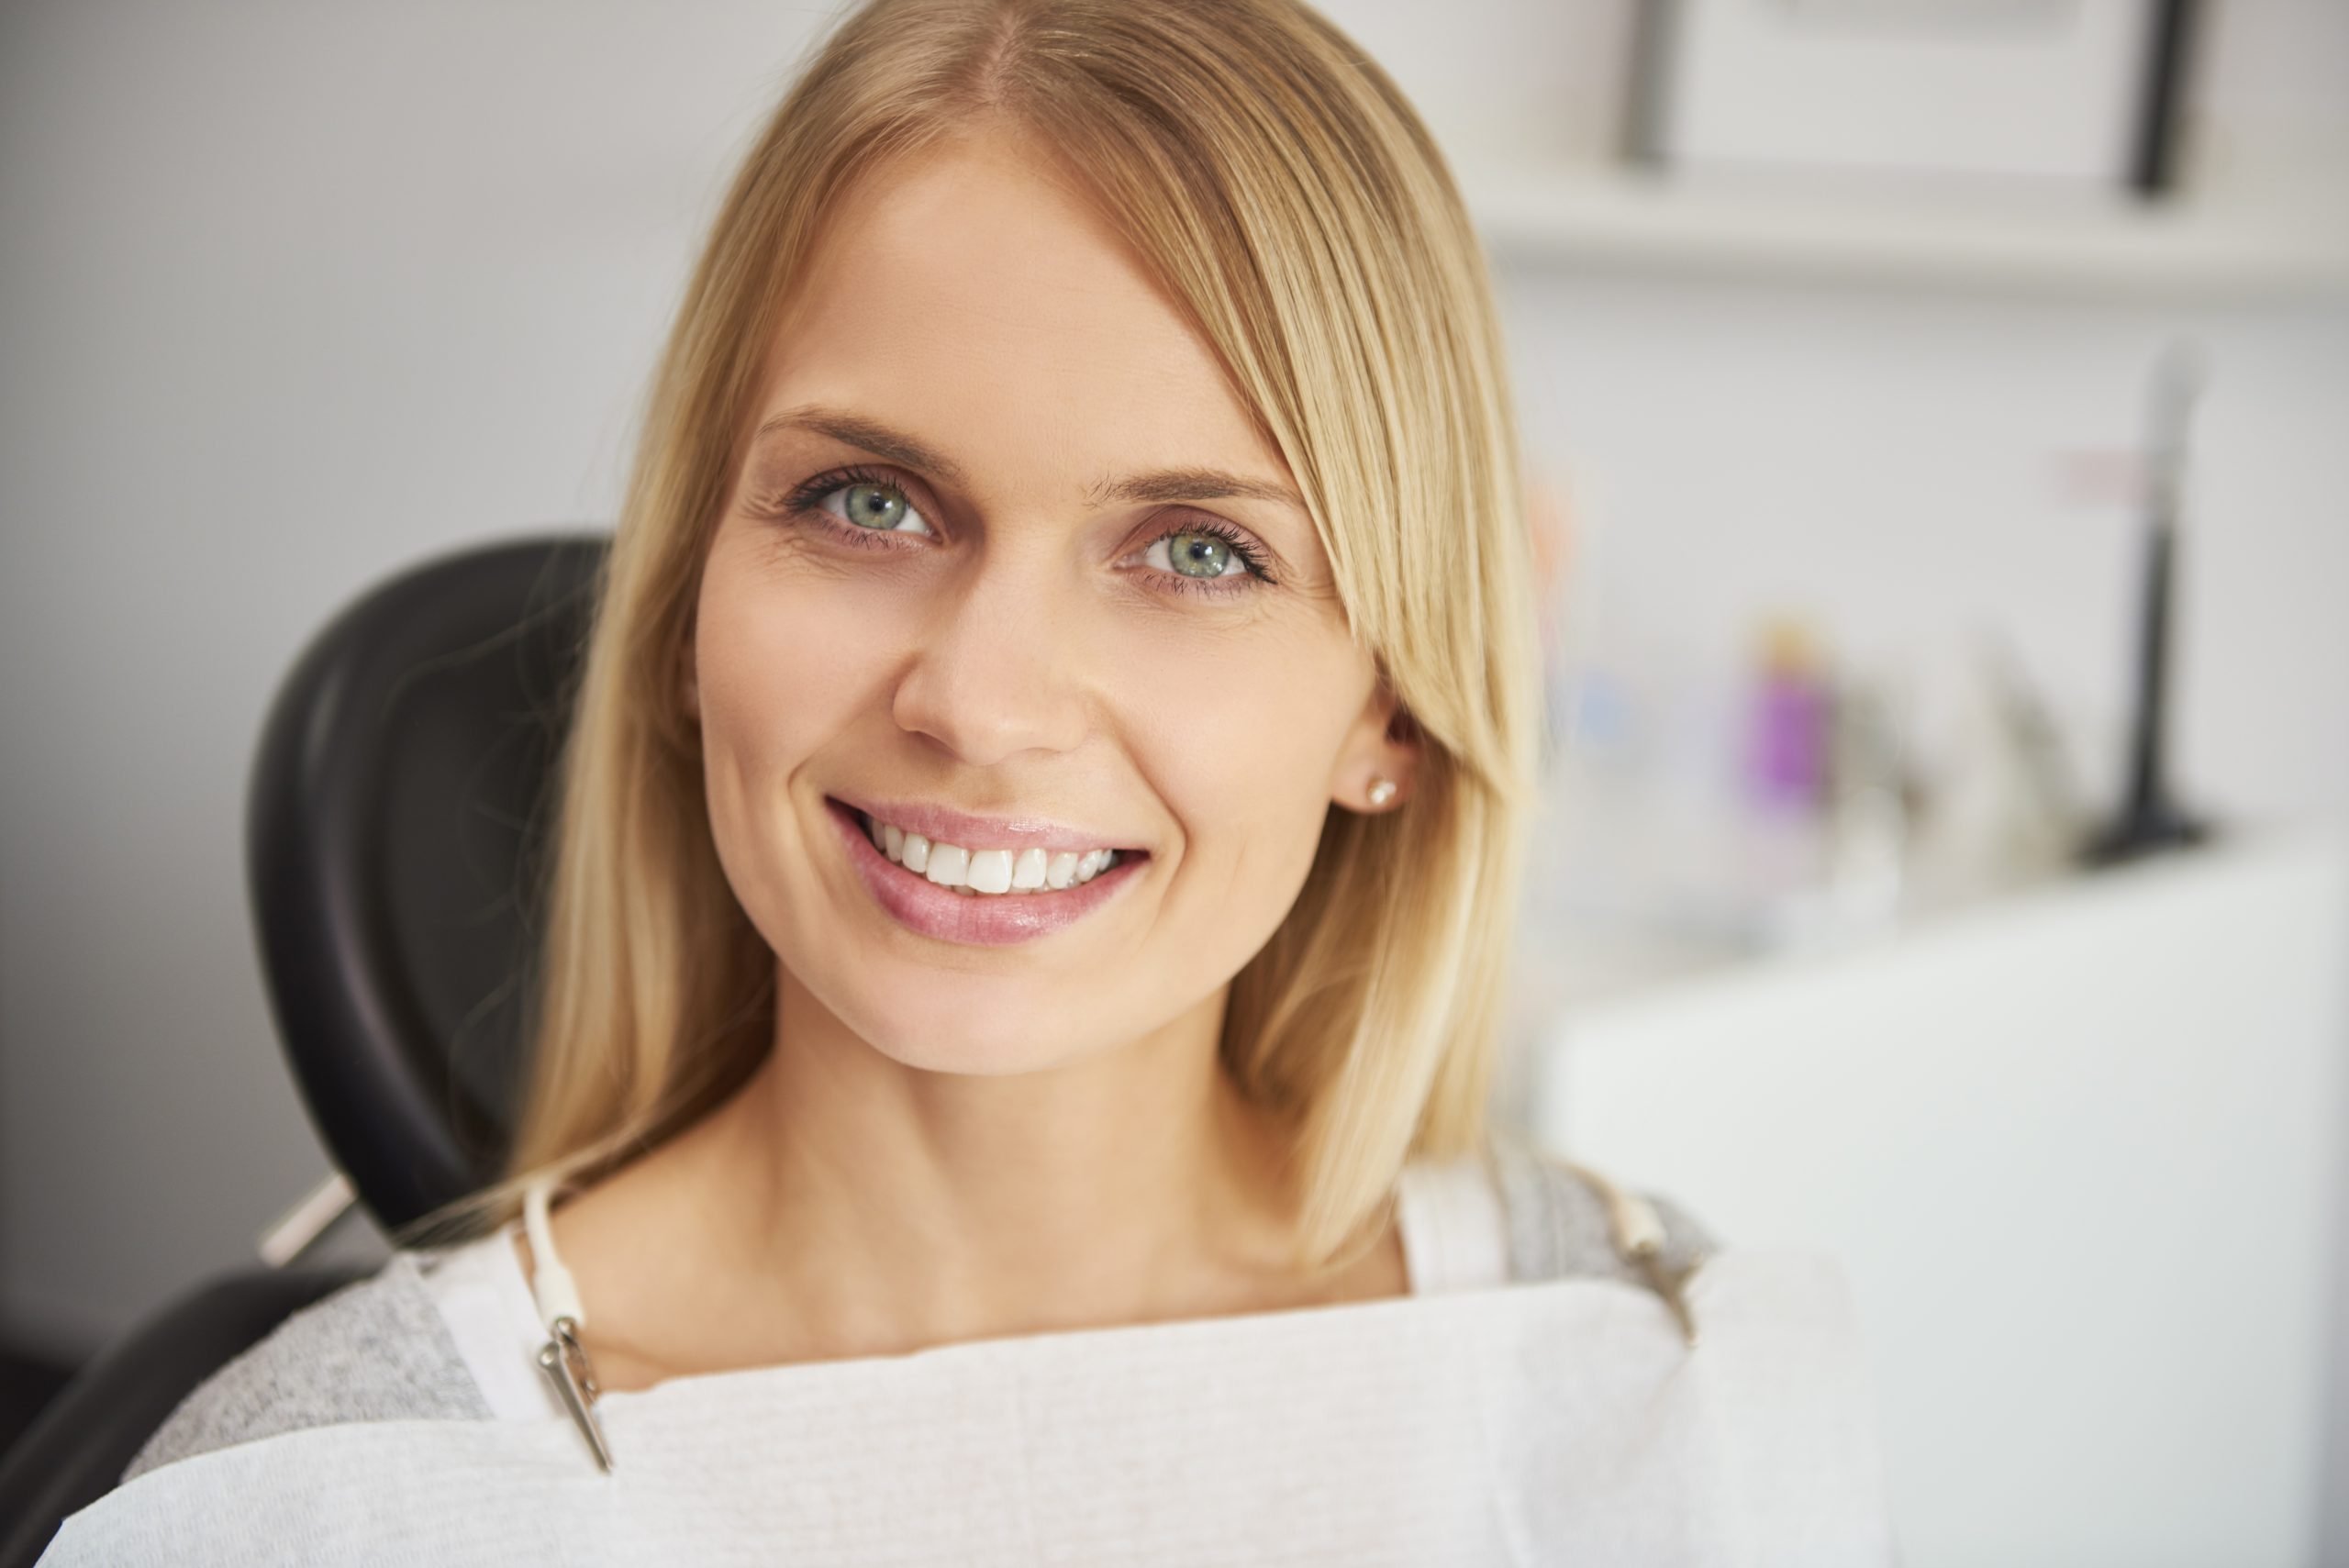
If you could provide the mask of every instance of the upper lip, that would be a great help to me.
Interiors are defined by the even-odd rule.
[[[1080,852],[1096,849],[1130,850],[1130,842],[1117,834],[1031,815],[1010,817],[983,816],[929,803],[835,795],[831,798],[874,819],[936,842],[944,842],[973,850],[1005,849]]]

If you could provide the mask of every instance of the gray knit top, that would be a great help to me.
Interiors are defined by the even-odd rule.
[[[375,1273],[337,1290],[293,1315],[194,1390],[144,1444],[124,1473],[125,1482],[150,1469],[202,1452],[315,1426],[406,1419],[484,1420],[495,1418],[419,1270],[448,1249],[399,1251]],[[1579,1173],[1512,1141],[1495,1140],[1488,1150],[1507,1229],[1508,1277],[1515,1282],[1601,1275],[1644,1285],[1648,1277],[1618,1251],[1604,1195]],[[1664,1228],[1660,1261],[1676,1274],[1717,1249],[1711,1237],[1675,1204],[1654,1194],[1641,1193]]]

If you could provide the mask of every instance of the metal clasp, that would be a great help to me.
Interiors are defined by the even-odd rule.
[[[607,1474],[614,1470],[614,1462],[595,1407],[600,1394],[592,1363],[578,1336],[576,1321],[568,1315],[556,1318],[551,1325],[553,1336],[539,1351],[538,1360],[554,1383],[560,1397],[586,1439],[601,1470]]]
[[[1560,1162],[1599,1192],[1609,1209],[1609,1225],[1617,1248],[1667,1306],[1680,1328],[1687,1344],[1693,1349],[1698,1342],[1698,1329],[1685,1295],[1686,1283],[1706,1259],[1701,1251],[1678,1267],[1666,1263],[1664,1252],[1665,1230],[1653,1206],[1636,1193],[1629,1192],[1589,1167],[1571,1162]]]
[[[1630,1248],[1631,1259],[1650,1285],[1664,1301],[1679,1324],[1687,1344],[1693,1348],[1698,1342],[1698,1329],[1685,1296],[1685,1284],[1695,1270],[1694,1262],[1675,1268],[1666,1264],[1659,1240],[1643,1237]]]

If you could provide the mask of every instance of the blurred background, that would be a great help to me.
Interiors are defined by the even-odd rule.
[[[1332,0],[1325,9],[1397,75],[1447,147],[1496,263],[1544,550],[1552,749],[1500,1114],[1557,1147],[1677,1198],[1733,1240],[1824,1247],[1846,1263],[1875,1360],[1896,1518],[1909,1562],[2349,1563],[2349,6],[2333,0]],[[9,0],[0,6],[0,1420],[20,1424],[65,1373],[197,1281],[234,1263],[328,1168],[277,1049],[248,926],[241,857],[246,770],[275,684],[333,610],[386,574],[446,548],[613,517],[645,378],[723,182],[829,6],[735,3]],[[332,1244],[362,1257],[382,1240],[356,1220]]]

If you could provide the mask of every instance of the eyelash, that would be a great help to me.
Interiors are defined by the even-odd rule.
[[[1160,573],[1152,567],[1153,573],[1164,577],[1179,591],[1216,595],[1252,590],[1257,584],[1272,586],[1273,579],[1260,547],[1240,528],[1219,518],[1202,516],[1152,538],[1143,550],[1166,539],[1187,534],[1200,535],[1219,539],[1240,559],[1245,570],[1239,575],[1208,579],[1186,577],[1177,573]]]
[[[825,497],[843,488],[858,484],[876,485],[907,494],[907,486],[886,473],[853,466],[829,471],[807,480],[788,493],[774,510],[814,522],[856,548],[881,550],[903,549],[892,540],[889,530],[862,529],[841,522],[817,505]],[[1237,527],[1218,517],[1201,516],[1148,539],[1143,548],[1181,534],[1205,535],[1223,541],[1246,569],[1238,575],[1203,580],[1151,568],[1151,574],[1166,580],[1177,591],[1215,596],[1274,584],[1262,547]]]
[[[843,523],[822,511],[817,503],[830,494],[854,484],[870,484],[904,492],[906,487],[889,476],[862,468],[847,468],[820,474],[800,484],[785,497],[777,510],[815,522],[841,539],[857,548],[885,550],[902,548],[890,539],[888,530],[863,529]]]

